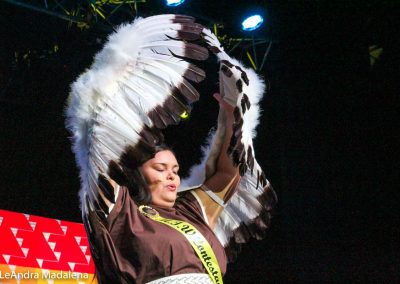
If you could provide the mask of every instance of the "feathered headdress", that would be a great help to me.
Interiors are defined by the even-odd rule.
[[[205,72],[189,61],[206,60],[209,54],[206,48],[192,42],[201,38],[212,52],[216,54],[220,62],[220,92],[228,102],[234,106],[235,125],[229,152],[235,165],[239,167],[242,178],[238,190],[227,202],[215,230],[218,237],[225,246],[233,239],[237,242],[244,242],[252,235],[256,238],[268,225],[271,208],[276,198],[255,158],[252,140],[255,136],[254,130],[258,123],[259,111],[258,104],[264,92],[264,84],[254,71],[246,68],[225,53],[218,40],[211,32],[195,22],[192,17],[177,15],[160,15],[136,20],[131,24],[120,26],[116,32],[110,36],[102,51],[96,55],[93,65],[73,83],[66,113],[67,117],[66,126],[72,132],[73,148],[80,171],[81,187],[80,195],[84,223],[90,211],[101,210],[107,215],[116,201],[117,191],[108,181],[112,179],[119,183],[127,183],[131,180],[137,180],[136,173],[131,171],[144,155],[151,155],[155,145],[161,143],[163,139],[161,131],[169,125],[179,123],[182,114],[190,111],[191,105],[199,99],[199,94],[190,82],[201,82],[206,76]],[[203,183],[208,176],[213,174],[225,129],[224,118],[220,115],[218,121],[218,129],[209,139],[209,145],[205,147],[203,161],[192,168],[190,177],[182,183],[181,191]]]

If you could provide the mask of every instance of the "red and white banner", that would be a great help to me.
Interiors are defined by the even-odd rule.
[[[97,283],[94,275],[95,270],[83,224],[47,218],[26,214],[0,210],[0,284],[23,283],[77,283],[81,284],[86,283]]]

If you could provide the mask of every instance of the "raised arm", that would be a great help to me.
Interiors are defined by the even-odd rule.
[[[220,62],[219,77],[220,96],[215,97],[220,103],[220,110],[217,130],[208,139],[207,146],[203,148],[203,158],[199,164],[191,168],[189,177],[183,180],[181,187],[181,191],[202,187],[192,192],[199,197],[210,225],[220,241],[231,253],[230,260],[234,258],[233,244],[246,242],[251,238],[262,239],[268,227],[277,198],[262,169],[256,160],[253,144],[260,115],[259,103],[264,94],[265,88],[264,81],[251,69],[246,67],[225,52],[218,39],[209,29],[203,29],[203,37],[207,43],[210,51],[214,53]]]
[[[219,120],[226,122],[218,127],[224,127],[224,133],[223,135],[221,149],[216,161],[216,168],[214,173],[206,179],[202,187],[195,190],[196,193],[203,203],[210,227],[214,227],[219,216],[223,209],[223,205],[220,203],[225,203],[232,195],[240,178],[238,166],[235,166],[232,160],[229,156],[228,153],[233,131],[234,117],[233,113],[234,107],[226,101],[224,99],[221,94],[217,93],[213,96],[218,102],[220,106]],[[210,191],[218,197],[216,198],[212,198],[209,193],[204,192],[206,191]]]

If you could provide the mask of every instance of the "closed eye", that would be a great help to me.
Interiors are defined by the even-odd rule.
[[[155,170],[159,172],[162,172],[166,169],[163,167],[161,167],[157,166],[159,167],[154,167]]]

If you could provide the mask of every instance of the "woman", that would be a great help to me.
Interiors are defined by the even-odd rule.
[[[189,243],[181,233],[163,224],[160,224],[140,213],[138,209],[146,198],[130,198],[127,187],[121,187],[119,191],[117,201],[105,222],[109,229],[109,240],[98,254],[106,254],[106,259],[102,258],[96,259],[98,272],[98,279],[105,283],[144,283],[171,275],[183,275],[195,279],[201,283],[211,283],[204,266]],[[171,219],[184,221],[196,227],[208,241],[217,257],[219,266],[222,274],[226,271],[227,260],[222,246],[212,231],[216,221],[219,204],[214,201],[200,188],[187,192],[177,200],[177,192],[180,184],[179,165],[173,152],[163,145],[154,148],[155,153],[154,157],[144,162],[139,168],[140,173],[145,181],[142,195],[150,194],[150,201],[145,203],[150,210],[155,210],[163,217]],[[209,188],[215,188],[222,199],[234,186],[231,182],[238,177],[238,170],[223,151],[218,160],[218,171],[204,183]],[[232,108],[222,100],[219,94],[214,96],[220,100],[220,105],[232,110]],[[229,111],[229,121],[232,121],[232,111]],[[104,232],[97,237],[104,238]],[[110,255],[114,256],[112,260],[107,259]],[[202,207],[207,213],[203,215]]]
[[[245,68],[226,54],[215,36],[186,16],[162,15],[138,20],[132,24],[120,27],[97,56],[92,67],[73,84],[67,112],[67,126],[73,134],[73,147],[81,173],[81,199],[83,218],[96,268],[99,282],[110,283],[184,283],[222,283],[222,276],[225,272],[230,244],[246,242],[250,237],[261,238],[269,223],[271,207],[275,202],[275,196],[255,158],[252,143],[259,113],[258,104],[263,92],[263,84],[253,71]],[[220,93],[214,96],[220,104],[218,127],[204,153],[203,161],[192,169],[190,179],[181,184],[178,173],[179,165],[172,151],[164,146],[161,130],[169,125],[178,123],[182,114],[189,112],[193,103],[199,99],[197,91],[187,81],[199,82],[207,76],[202,70],[182,58],[205,60],[208,55],[207,49],[189,42],[201,37],[220,60]],[[177,198],[177,191],[187,190]]]

